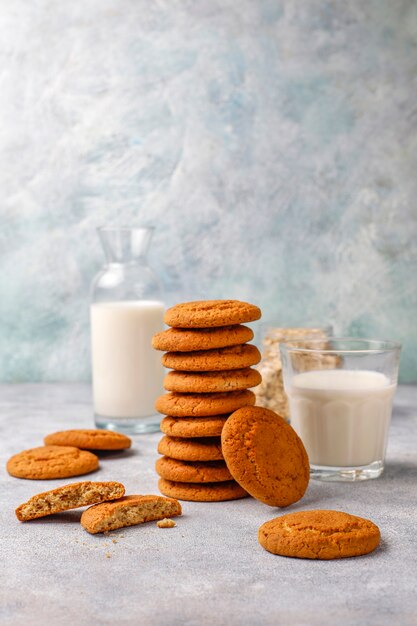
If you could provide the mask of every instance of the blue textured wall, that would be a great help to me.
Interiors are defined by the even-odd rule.
[[[94,227],[104,224],[153,222],[157,227],[152,254],[153,265],[165,282],[168,302],[199,297],[241,297],[262,305],[265,317],[284,325],[315,320],[332,323],[338,332],[403,340],[402,380],[417,380],[417,3],[413,0],[340,1],[294,0],[87,0],[80,2],[1,0],[0,41],[0,380],[81,380],[89,377],[88,286],[102,259]]]

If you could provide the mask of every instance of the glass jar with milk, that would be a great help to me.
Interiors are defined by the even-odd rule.
[[[163,392],[163,370],[158,353],[151,346],[152,335],[163,330],[164,305],[162,299],[162,290],[158,279],[147,265],[147,254],[153,232],[153,228],[119,228],[105,227],[98,230],[106,259],[105,266],[94,279],[92,286],[91,311],[92,369],[95,422],[97,427],[128,433],[154,432],[159,429],[159,419],[154,408],[155,399]]]
[[[324,346],[320,339],[302,339],[286,342],[280,346],[283,365],[284,387],[289,400],[290,422],[302,440],[309,455],[312,479],[352,481],[377,478],[383,471],[393,398],[397,384],[399,358],[401,346],[395,342],[349,338],[329,338]]]

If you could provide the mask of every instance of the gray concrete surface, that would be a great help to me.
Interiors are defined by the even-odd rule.
[[[334,508],[371,518],[381,527],[382,543],[374,554],[359,558],[328,562],[307,561],[277,557],[266,552],[257,544],[257,530],[260,525],[281,512],[251,499],[227,503],[183,503],[184,513],[175,529],[161,530],[154,523],[117,531],[108,536],[90,536],[79,524],[80,510],[23,524],[15,519],[14,508],[33,494],[72,481],[25,481],[8,476],[5,469],[6,458],[20,450],[42,444],[42,435],[57,429],[93,426],[89,387],[82,385],[42,385],[0,386],[1,508],[0,621],[2,625],[130,624],[179,626],[224,625],[351,626],[355,625],[410,626],[417,624],[417,551],[415,538],[417,523],[417,387],[401,387],[397,394],[388,450],[386,473],[379,480],[358,484],[325,484],[312,481],[304,499],[290,509]],[[159,434],[135,437],[133,451],[102,457],[100,470],[89,478],[121,480],[130,493],[157,493],[157,478],[153,470]]]

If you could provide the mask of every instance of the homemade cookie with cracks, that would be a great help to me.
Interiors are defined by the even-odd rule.
[[[271,506],[285,507],[301,499],[307,488],[309,480],[309,460],[302,441],[291,426],[282,418],[271,410],[258,407],[245,407],[234,412],[227,420],[221,435],[222,449],[228,468],[235,479],[250,495]]]
[[[245,343],[252,340],[254,335],[253,331],[248,327],[239,325],[214,328],[194,329],[170,328],[153,336],[152,341],[152,345],[155,349],[165,351],[188,352],[221,348]]]
[[[164,383],[164,388],[169,391],[183,393],[214,393],[241,390],[256,386],[261,382],[262,378],[260,374],[257,370],[250,368],[243,369],[207,372],[194,372],[172,371],[165,376]]]
[[[189,394],[169,393],[159,397],[156,402],[155,407],[158,412],[176,417],[198,416],[197,417],[230,413],[241,407],[255,404],[256,398],[254,393],[248,390],[223,393],[201,394]]]
[[[369,520],[338,511],[326,510],[313,510],[291,513],[271,520],[265,523],[259,528],[258,537],[259,542],[265,549],[274,554],[290,557],[327,560],[364,555],[374,550],[380,542],[380,532],[378,527]]]
[[[176,482],[160,478],[158,485],[159,490],[164,494],[181,500],[201,502],[212,502],[239,499],[249,496],[235,481],[230,481],[218,483],[209,483],[201,484]]]
[[[188,438],[207,437],[216,437],[221,435],[222,429],[229,415],[220,415],[200,417],[186,417],[176,418],[178,417],[167,416],[161,421],[160,428],[163,433],[172,437]]]
[[[26,502],[20,505],[15,511],[17,518],[21,521],[27,521],[76,508],[87,506],[109,500],[113,500],[122,497],[125,492],[125,488],[121,483],[113,482],[95,482],[87,481],[65,485],[49,491],[34,495]]]
[[[260,353],[256,346],[249,344],[245,344],[218,349],[190,352],[171,352],[165,353],[162,357],[162,363],[166,368],[183,371],[192,371],[201,372],[212,371],[235,370],[249,367],[258,363],[261,359]]]
[[[233,479],[224,461],[198,462],[191,462],[181,461],[164,456],[156,461],[155,468],[157,472],[161,477],[171,481],[193,483],[223,482],[233,480]]]
[[[94,450],[119,450],[131,448],[131,439],[124,435],[116,432],[96,429],[74,429],[72,430],[61,431],[45,436],[44,441],[45,445],[73,446],[81,449]]]
[[[175,459],[187,461],[212,461],[223,460],[223,456],[220,441],[220,437],[187,439],[165,436],[159,441],[158,448],[158,453],[169,457]]]
[[[67,446],[53,446],[51,445],[25,450],[11,457],[7,463],[7,470],[10,475],[20,478],[38,480],[45,480],[59,478],[65,478],[89,473],[97,469],[99,465],[99,461],[98,457],[90,452]]]
[[[261,317],[261,311],[257,306],[244,302],[236,300],[207,300],[205,301],[195,301],[177,304],[166,311],[164,319],[165,323],[171,327],[190,328],[202,328],[215,327],[238,324],[255,321]]]
[[[175,499],[152,495],[130,495],[121,498],[112,502],[107,502],[95,505],[86,510],[81,517],[81,525],[91,534],[106,532],[120,528],[180,515],[182,514],[181,506]]]

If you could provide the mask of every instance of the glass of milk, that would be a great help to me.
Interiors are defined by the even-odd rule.
[[[128,433],[141,433],[159,431],[159,419],[154,408],[155,399],[163,393],[163,368],[158,354],[151,346],[152,335],[163,330],[164,305],[162,299],[162,291],[159,281],[147,264],[147,254],[153,232],[153,228],[118,228],[107,227],[97,230],[106,256],[106,264],[93,281],[90,315],[91,319],[93,396],[94,400],[95,423],[97,427]]]
[[[348,338],[329,338],[324,345],[322,339],[297,339],[280,345],[283,366],[284,386],[289,402],[291,424],[301,438],[309,456],[312,479],[354,481],[376,478],[382,474],[392,409],[392,403],[397,384],[400,350],[400,344],[389,341]]]

